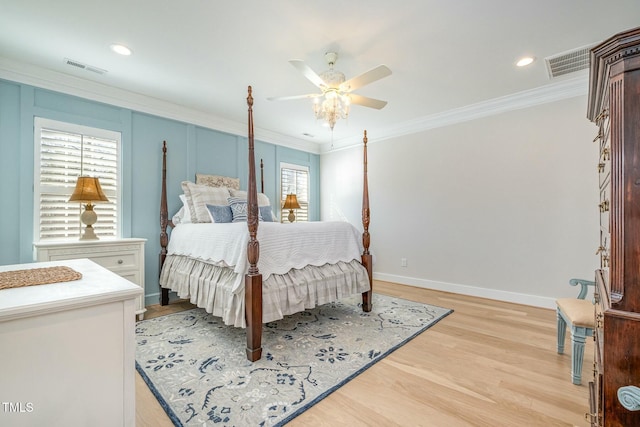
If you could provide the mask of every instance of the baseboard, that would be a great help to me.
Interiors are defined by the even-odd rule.
[[[410,277],[374,272],[373,276],[375,280],[391,282],[423,288],[479,297],[508,302],[538,307],[556,309],[555,298],[545,297],[480,287],[442,282]]]
[[[422,288],[473,296],[544,308],[556,309],[555,298],[545,297],[486,288],[481,287],[441,282],[424,279],[374,272],[374,279]],[[160,303],[160,292],[145,295],[145,306],[152,305],[156,305]],[[180,300],[174,292],[170,292],[170,302]]]

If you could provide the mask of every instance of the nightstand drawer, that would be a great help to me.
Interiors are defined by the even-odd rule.
[[[116,254],[87,254],[86,257],[106,268],[115,272],[124,269],[136,269],[138,264],[137,255],[136,253],[120,253]],[[51,260],[60,260],[69,259],[63,257],[59,258],[54,255]]]

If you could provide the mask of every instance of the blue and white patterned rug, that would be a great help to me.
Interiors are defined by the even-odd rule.
[[[369,313],[362,312],[357,296],[290,316],[263,326],[263,359],[253,363],[247,361],[245,353],[246,341],[245,330],[224,325],[219,318],[213,317],[202,309],[195,309],[138,322],[136,329],[136,368],[176,426],[262,426],[283,425],[368,368],[452,312],[446,309],[377,294],[373,295],[373,310]]]

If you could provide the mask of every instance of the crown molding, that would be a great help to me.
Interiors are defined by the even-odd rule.
[[[0,78],[58,92],[166,118],[201,126],[235,135],[246,135],[246,124],[225,119],[149,96],[128,91],[66,74],[0,57]],[[526,108],[588,94],[588,69],[577,73],[575,77],[536,88],[415,119],[377,130],[371,142],[377,143],[388,139],[473,120],[514,110]],[[254,134],[257,140],[315,154],[321,154],[351,148],[360,144],[362,140],[360,136],[347,137],[333,142],[333,148],[330,143],[319,144],[295,138],[257,127]]]
[[[0,79],[25,84],[123,108],[208,128],[235,135],[243,136],[247,133],[246,123],[241,123],[213,116],[208,113],[182,106],[149,96],[116,88],[111,86],[36,66],[0,57]],[[320,154],[320,146],[316,143],[298,139],[264,129],[256,128],[253,133],[257,140],[316,154]]]
[[[588,94],[588,69],[576,73],[575,77],[536,88],[446,111],[400,123],[394,126],[376,130],[375,136],[370,142],[379,142],[404,135],[418,133],[428,130],[499,114],[510,111],[522,109]],[[362,137],[349,137],[334,142],[332,149],[331,144],[322,144],[321,153],[351,148],[362,143]]]

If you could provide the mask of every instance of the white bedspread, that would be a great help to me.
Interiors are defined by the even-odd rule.
[[[328,263],[334,264],[340,261],[349,262],[355,259],[359,261],[363,248],[360,232],[351,223],[332,221],[285,224],[270,222],[259,222],[257,237],[260,247],[258,267],[265,281],[271,274],[284,274],[293,269],[300,269],[308,265],[321,266]],[[244,291],[242,276],[248,271],[247,246],[249,235],[246,223],[229,223],[225,224],[205,223],[188,223],[179,225],[172,231],[167,254],[193,257],[216,265],[230,267],[239,274],[237,283],[233,287],[232,292]]]

